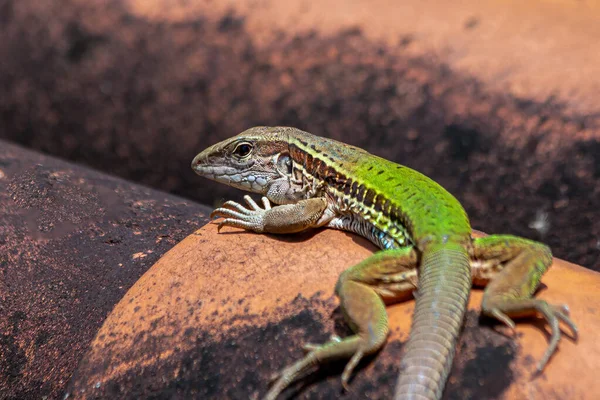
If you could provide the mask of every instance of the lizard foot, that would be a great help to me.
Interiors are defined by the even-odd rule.
[[[313,372],[320,364],[329,360],[338,359],[347,356],[351,358],[345,367],[341,377],[342,386],[345,391],[350,391],[348,383],[353,371],[358,364],[367,352],[362,348],[366,345],[358,335],[346,340],[333,335],[330,341],[321,345],[317,345],[310,343],[304,345],[303,349],[308,352],[305,357],[285,368],[271,377],[272,386],[264,398],[264,400],[275,400],[277,396],[291,384]]]
[[[542,315],[551,328],[551,335],[548,347],[538,364],[536,369],[536,373],[541,373],[556,350],[561,337],[561,330],[559,324],[560,320],[567,325],[571,332],[571,338],[577,341],[578,333],[577,325],[569,318],[569,308],[565,305],[556,306],[549,304],[544,300],[538,299],[530,299],[524,301],[521,307],[521,311],[532,310]],[[504,313],[501,306],[489,310],[489,315],[497,319],[505,324],[509,327],[514,330],[515,326],[514,322],[508,315]],[[510,305],[511,311],[519,311],[514,305]]]
[[[551,328],[552,333],[549,345],[537,367],[537,373],[541,372],[553,354],[555,352],[561,337],[561,331],[559,325],[559,321],[563,322],[570,328],[572,340],[577,340],[578,335],[578,331],[577,327],[569,317],[569,308],[565,305],[555,306],[550,304],[540,299],[536,308],[543,316]]]
[[[266,212],[272,208],[270,202],[266,197],[262,197],[263,209],[249,196],[247,195],[243,197],[249,207],[246,207],[234,201],[228,201],[220,207],[216,209],[210,214],[210,218],[219,217],[226,218],[218,224],[218,231],[224,226],[230,226],[249,230],[260,233],[264,231],[264,217]]]
[[[316,368],[318,364],[318,360],[315,353],[318,351],[318,346],[310,345],[309,347],[314,348],[305,357],[271,376],[269,380],[271,384],[271,387],[266,395],[265,394],[264,400],[275,400],[279,394],[295,381],[309,374],[312,370]]]

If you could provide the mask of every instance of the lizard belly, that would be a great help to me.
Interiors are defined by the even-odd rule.
[[[394,249],[405,246],[411,242],[406,236],[395,237],[381,229],[378,228],[357,214],[351,213],[341,213],[330,221],[326,226],[330,228],[348,231],[355,233],[369,240],[378,247],[383,250]]]

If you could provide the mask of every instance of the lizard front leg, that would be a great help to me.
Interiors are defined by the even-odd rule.
[[[274,377],[275,381],[264,400],[274,400],[287,386],[312,372],[317,366],[334,360],[349,359],[342,375],[342,384],[345,389],[353,370],[364,356],[374,353],[384,345],[389,331],[384,301],[390,302],[408,299],[417,284],[417,268],[418,258],[415,250],[411,247],[378,252],[360,263],[343,272],[340,276],[336,285],[336,293],[340,299],[340,304],[344,317],[355,334],[343,339],[335,337],[323,345],[308,344],[303,347],[308,351],[305,357],[284,369]]]
[[[329,221],[333,216],[328,210],[328,204],[326,198],[316,198],[301,200],[293,204],[286,204],[272,207],[267,197],[262,197],[263,207],[262,209],[249,195],[243,197],[249,206],[245,207],[234,201],[228,201],[211,213],[211,218],[216,216],[226,218],[219,223],[219,229],[223,226],[232,226],[260,233],[269,233],[282,234],[299,232],[309,228],[321,226]]]
[[[552,256],[549,249],[545,245],[522,238],[506,235],[494,235],[481,238],[474,239],[472,252],[474,283],[487,284],[482,303],[482,310],[483,314],[497,319],[511,328],[516,327],[511,317],[525,317],[539,315],[543,316],[551,328],[551,338],[547,349],[537,366],[538,372],[542,371],[557,347],[561,336],[559,321],[563,321],[569,327],[575,340],[577,336],[577,328],[568,315],[568,309],[566,305],[557,306],[548,304],[545,300],[532,298],[540,282],[542,276],[552,263]]]

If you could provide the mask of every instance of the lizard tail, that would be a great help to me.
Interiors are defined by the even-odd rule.
[[[428,247],[422,255],[418,294],[409,338],[405,347],[405,353],[400,366],[400,374],[395,393],[395,400],[416,399],[440,399],[454,358],[457,339],[459,335],[467,305],[471,286],[471,275],[469,259],[466,250],[458,244],[439,244]]]

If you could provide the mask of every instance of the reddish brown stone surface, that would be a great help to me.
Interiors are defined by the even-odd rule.
[[[302,355],[301,343],[326,341],[332,332],[344,335],[348,333],[333,295],[333,288],[340,272],[371,254],[375,248],[360,237],[332,230],[313,231],[297,235],[278,236],[258,235],[225,227],[219,235],[215,224],[209,224],[183,240],[154,265],[127,293],[101,328],[68,387],[69,398],[94,399],[185,398],[208,399],[256,399],[264,395],[270,375]],[[564,337],[557,352],[542,375],[532,380],[531,374],[547,345],[546,326],[540,321],[519,323],[514,337],[504,328],[485,319],[477,320],[482,291],[473,291],[465,328],[460,340],[458,353],[445,394],[445,399],[596,399],[600,391],[600,383],[595,373],[600,367],[600,344],[596,339],[600,324],[600,274],[556,259],[553,266],[542,280],[546,287],[538,295],[551,303],[569,303],[572,316],[581,329],[578,344]],[[388,307],[392,333],[384,350],[358,370],[351,384],[352,392],[342,394],[339,376],[343,364],[333,366],[287,393],[303,399],[391,399],[403,342],[407,338],[414,302]]]
[[[137,280],[162,254],[207,221],[207,208],[179,198],[27,150],[0,140],[0,399],[58,399],[90,342],[113,307]]]
[[[547,242],[558,256],[600,271],[600,224],[596,223],[600,206],[600,134],[597,95],[600,84],[600,40],[597,5],[583,1],[428,0],[424,1],[231,1],[31,1],[4,0],[0,7],[0,136],[209,204],[239,194],[223,187],[200,181],[189,171],[189,162],[197,150],[256,124],[291,125],[349,142],[427,173],[461,199],[476,226],[491,232],[518,234]],[[547,223],[538,223],[539,231],[530,227],[546,213]]]

